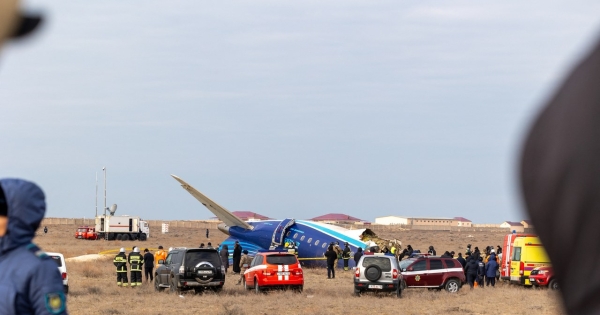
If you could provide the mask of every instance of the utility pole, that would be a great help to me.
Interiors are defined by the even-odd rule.
[[[96,174],[96,197],[95,195],[96,201],[95,205],[96,213],[95,217],[99,216],[98,215],[97,209],[98,205],[98,180],[97,171]]]

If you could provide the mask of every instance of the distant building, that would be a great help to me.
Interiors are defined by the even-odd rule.
[[[253,221],[270,220],[271,218],[249,211],[234,211],[231,213],[244,221]],[[214,219],[218,220],[217,216],[210,219]]]
[[[409,218],[397,216],[385,216],[383,217],[379,217],[375,218],[375,224],[388,225],[408,225],[409,219]]]
[[[313,221],[326,223],[333,224],[357,224],[364,223],[364,221],[358,218],[345,214],[333,213],[329,213],[331,214],[326,214],[321,216],[315,217],[309,220]]]
[[[426,217],[412,217],[390,216],[384,216],[375,218],[375,223],[385,225],[393,225],[400,224],[398,225],[425,226],[456,226],[471,227],[473,222],[463,217],[446,218]]]
[[[520,222],[524,227],[525,229],[529,229],[533,228],[533,224],[532,224],[531,220],[526,219],[528,220],[523,220]]]
[[[518,233],[522,233],[525,231],[525,227],[519,222],[506,221],[501,224],[500,223],[500,228],[508,228],[511,232],[514,231]]]

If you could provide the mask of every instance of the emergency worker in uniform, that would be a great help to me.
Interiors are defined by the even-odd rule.
[[[7,314],[66,314],[66,299],[63,289],[62,278],[54,261],[35,245],[31,242],[44,216],[46,206],[44,194],[36,184],[18,179],[0,179],[0,268],[2,272],[0,276],[0,313]],[[0,10],[0,16],[4,13]]]
[[[342,253],[342,257],[344,262],[344,271],[348,271],[349,269],[349,261],[351,254],[348,241],[345,243],[345,247]]]
[[[248,269],[250,268],[250,264],[252,263],[252,259],[248,254],[248,250],[243,250],[243,254],[241,257],[239,265],[240,269],[240,278],[237,284],[237,285],[241,284],[241,282],[244,277],[244,272]]]
[[[116,267],[117,277],[117,285],[120,286],[128,286],[127,267],[127,258],[125,254],[125,249],[121,248],[119,253],[114,257],[116,258],[112,261]]]
[[[133,287],[142,285],[142,267],[144,259],[140,252],[138,247],[134,247],[133,252],[129,256],[128,261],[130,265],[131,273],[131,286]]]
[[[159,260],[166,260],[167,254],[166,250],[165,252],[162,245],[161,244],[158,248],[158,251],[154,254],[155,260],[155,264],[158,268],[159,262],[158,264]]]

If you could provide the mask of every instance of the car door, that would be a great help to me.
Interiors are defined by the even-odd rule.
[[[259,259],[260,256],[261,258],[261,255],[256,255],[252,261],[250,265],[250,267],[244,275],[246,282],[249,286],[253,286],[254,284],[254,279],[255,269],[254,267],[256,266]]]
[[[407,267],[407,271],[403,274],[404,280],[406,283],[407,287],[417,287],[426,285],[424,281],[423,276],[427,271],[426,260],[419,260]]]
[[[441,286],[443,282],[443,277],[445,270],[441,259],[428,259],[428,268],[426,275],[424,276],[425,282],[427,286]]]
[[[171,264],[174,254],[175,253],[169,253],[166,259],[164,264],[159,267],[158,272],[158,276],[160,280],[159,283],[162,284],[169,285],[169,278],[171,271]]]

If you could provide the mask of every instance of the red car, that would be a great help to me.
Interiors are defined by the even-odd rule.
[[[244,288],[248,290],[254,289],[257,293],[265,289],[272,288],[292,288],[302,292],[304,283],[303,272],[302,268],[296,256],[287,252],[258,252],[254,258],[249,269],[244,272]]]
[[[460,263],[457,259],[424,255],[418,257],[402,260],[399,264],[403,280],[402,284],[403,288],[431,288],[444,289],[449,292],[453,293],[457,292],[466,281],[464,272]]]
[[[547,286],[553,290],[559,290],[559,285],[554,276],[553,268],[550,266],[546,266],[542,267],[539,267],[532,270],[529,277],[530,283],[536,287],[541,286]]]

